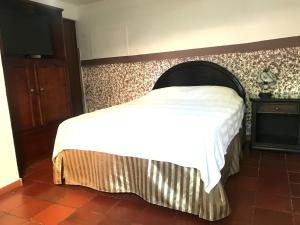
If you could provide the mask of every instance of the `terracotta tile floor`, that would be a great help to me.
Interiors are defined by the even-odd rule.
[[[215,222],[208,222],[191,215],[149,204],[134,194],[112,194],[95,191],[87,188],[74,186],[57,186],[52,183],[52,168],[50,159],[42,160],[36,163],[26,170],[26,174],[24,178],[24,186],[14,191],[0,196],[0,225],[36,225],[40,224],[49,225],[152,225],[202,225],[206,224],[255,225],[300,225],[300,154],[251,151],[245,150],[243,159],[241,163],[241,169],[240,173],[230,178],[225,186],[232,209],[232,213],[228,218]]]

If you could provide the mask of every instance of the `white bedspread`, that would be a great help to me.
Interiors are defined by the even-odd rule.
[[[54,147],[53,158],[63,150],[68,149],[90,150],[120,155],[170,162],[182,166],[196,168],[200,170],[205,191],[209,192],[219,181],[221,176],[220,171],[224,167],[226,150],[231,141],[238,132],[241,125],[244,112],[244,105],[243,101],[234,90],[225,87],[209,86],[194,86],[190,87],[171,87],[154,90],[148,94],[134,101],[89,113],[66,120],[59,126]]]

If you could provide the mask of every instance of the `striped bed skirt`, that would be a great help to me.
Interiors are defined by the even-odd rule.
[[[222,219],[230,214],[230,206],[223,186],[229,175],[239,172],[239,160],[241,153],[241,145],[239,133],[232,141],[228,148],[225,158],[226,163],[221,172],[222,177],[219,183],[208,193],[204,192],[204,187],[199,170],[192,168],[179,166],[173,163],[114,155],[100,152],[76,150],[69,149],[63,151],[53,159],[54,183],[57,184],[81,185],[92,188],[100,191],[116,193],[125,192],[135,193],[150,203],[189,213],[197,215],[201,218],[211,221]]]

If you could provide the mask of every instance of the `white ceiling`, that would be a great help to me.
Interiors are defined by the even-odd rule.
[[[78,5],[91,3],[99,1],[102,1],[100,0],[61,0],[59,1],[66,2]]]

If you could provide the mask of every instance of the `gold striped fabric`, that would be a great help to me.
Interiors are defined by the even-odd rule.
[[[104,153],[90,151],[70,150],[63,150],[54,160],[54,182],[57,184],[63,184],[80,185],[107,192],[129,192],[137,194],[147,201],[154,204],[197,215],[201,218],[212,221],[221,219],[229,215],[230,209],[227,197],[222,184],[225,182],[228,176],[239,171],[239,156],[241,151],[241,147],[239,135],[237,135],[228,148],[228,153],[225,158],[227,162],[222,170],[222,179],[208,194],[204,190],[200,172],[197,169],[179,166],[168,162],[163,162],[130,157],[126,157]]]

